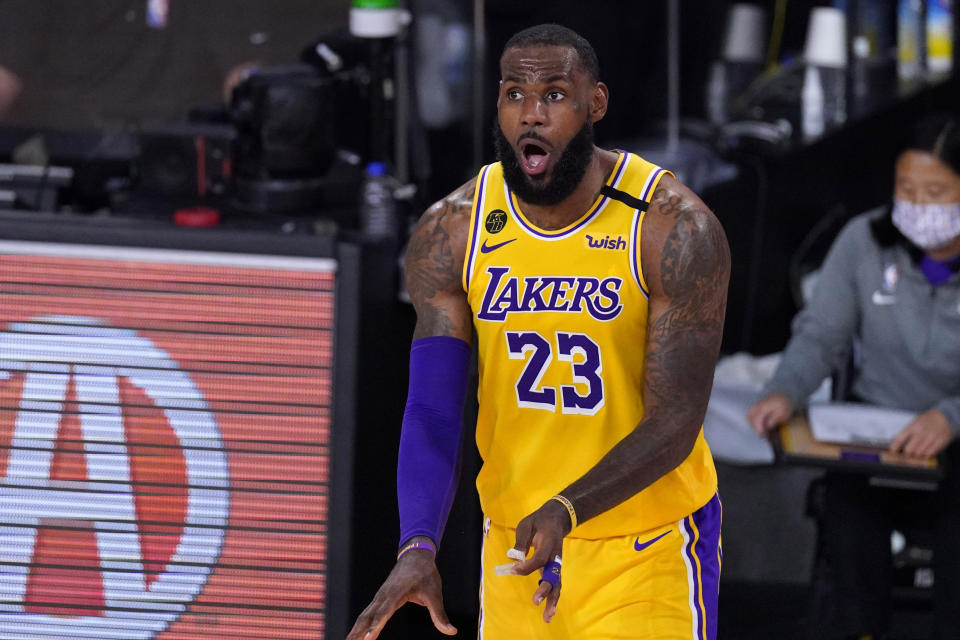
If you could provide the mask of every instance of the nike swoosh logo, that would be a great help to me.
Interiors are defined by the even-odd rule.
[[[486,238],[480,248],[481,253],[488,253],[493,251],[499,248],[516,240],[518,238],[513,238],[497,244],[491,245],[487,245],[487,241]]]
[[[641,551],[645,549],[656,542],[660,539],[665,536],[672,531],[672,529],[659,535],[654,538],[642,543],[639,540],[639,536],[634,543],[634,547],[636,551]]]
[[[890,305],[896,303],[896,296],[883,294],[879,291],[875,291],[872,296],[872,302],[876,305]]]

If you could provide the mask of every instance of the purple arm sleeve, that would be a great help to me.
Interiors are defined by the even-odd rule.
[[[401,532],[400,545],[416,536],[426,536],[439,545],[458,483],[463,425],[462,415],[472,348],[464,341],[453,337],[437,336],[415,340],[411,346],[409,387],[401,434],[397,475],[398,500]]]

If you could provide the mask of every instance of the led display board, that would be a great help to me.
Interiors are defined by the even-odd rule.
[[[314,639],[329,636],[333,584],[344,580],[333,571],[338,535],[332,513],[348,513],[335,505],[334,465],[349,478],[349,460],[335,457],[341,432],[334,427],[338,325],[337,258],[10,240],[0,241],[0,638]]]

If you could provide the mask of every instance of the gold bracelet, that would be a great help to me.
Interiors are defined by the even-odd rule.
[[[398,560],[409,551],[416,549],[424,549],[430,551],[435,557],[437,553],[437,548],[431,540],[421,540],[419,541],[409,542],[400,549],[397,555],[397,560]]]
[[[577,525],[577,514],[570,500],[562,495],[558,494],[551,497],[550,499],[560,502],[566,509],[569,515],[571,522],[571,532]]]

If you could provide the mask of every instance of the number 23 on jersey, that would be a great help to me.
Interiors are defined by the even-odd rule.
[[[602,360],[600,346],[586,334],[557,331],[552,340],[535,331],[506,331],[505,336],[510,359],[526,360],[526,364],[515,384],[518,406],[555,412],[559,403],[562,414],[595,415],[604,405],[604,389],[602,377]],[[543,378],[554,359],[568,366],[571,384],[561,384],[557,387],[541,386]]]

